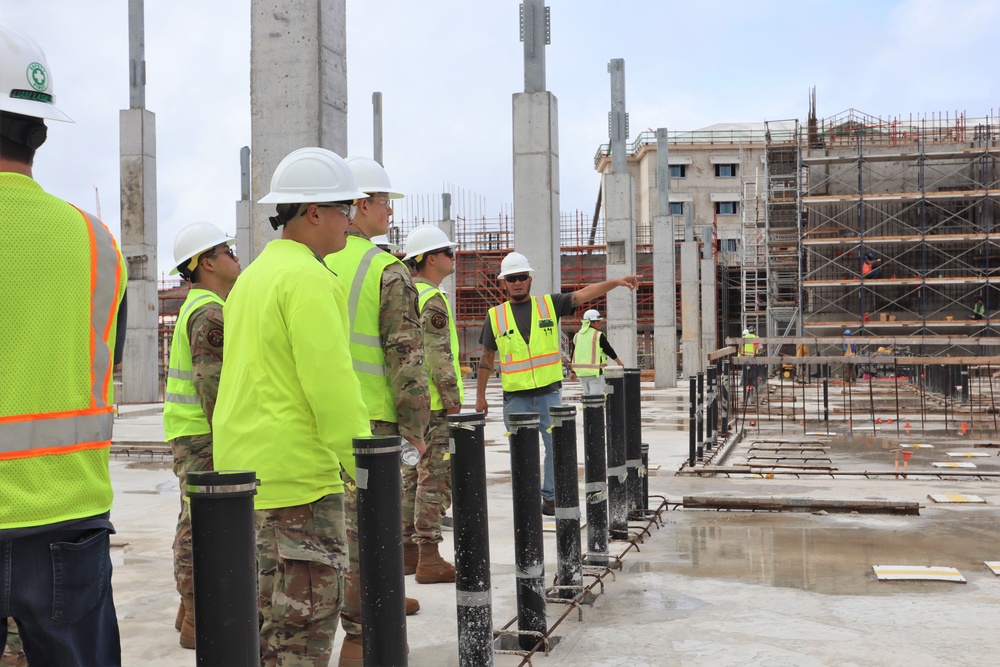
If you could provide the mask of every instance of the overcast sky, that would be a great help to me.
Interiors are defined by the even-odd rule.
[[[547,88],[558,98],[561,209],[593,212],[599,185],[592,158],[606,138],[610,101],[609,59],[624,58],[631,138],[644,129],[692,130],[720,122],[752,122],[807,117],[809,87],[816,85],[820,118],[853,108],[882,117],[964,112],[971,118],[997,114],[1000,104],[994,42],[1000,31],[1000,3],[995,0],[705,0],[681,3],[664,0],[550,0],[553,42],[547,49]],[[518,0],[347,0],[350,154],[372,155],[372,91],[383,92],[385,164],[395,187],[413,195],[411,207],[431,207],[445,183],[463,190],[466,213],[494,217],[512,201],[511,96],[523,88],[523,48],[518,37]],[[250,142],[249,77],[249,0],[154,0],[146,3],[147,108],[156,114],[160,273],[170,269],[173,235],[189,222],[208,220],[235,234],[235,202],[239,197],[239,149]],[[59,107],[77,122],[50,124],[49,141],[36,156],[35,177],[47,190],[93,212],[97,188],[102,216],[116,234],[119,228],[119,110],[128,107],[127,0],[0,0],[0,20],[36,37],[47,54]]]

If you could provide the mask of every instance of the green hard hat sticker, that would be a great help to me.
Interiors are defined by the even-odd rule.
[[[28,65],[27,72],[27,78],[30,85],[37,91],[45,91],[47,87],[47,74],[44,66],[37,62],[33,62]]]

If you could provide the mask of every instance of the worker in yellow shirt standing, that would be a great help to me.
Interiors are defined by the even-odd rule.
[[[284,157],[273,175],[270,193],[259,202],[277,204],[271,225],[282,230],[280,239],[272,241],[238,279],[224,307],[226,326],[226,349],[214,420],[216,468],[255,471],[261,483],[254,502],[257,529],[259,606],[262,665],[328,665],[343,598],[343,581],[347,558],[341,466],[350,478],[356,477],[352,438],[370,435],[367,413],[350,359],[346,289],[321,258],[344,247],[356,201],[367,196],[357,189],[353,174],[342,158],[323,148],[301,148]]]

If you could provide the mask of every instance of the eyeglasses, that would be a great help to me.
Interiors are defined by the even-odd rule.
[[[353,220],[356,215],[357,207],[355,204],[350,205],[336,203],[338,204],[315,204],[319,208],[332,208],[338,210],[348,218]]]
[[[455,254],[454,249],[450,247],[445,248],[428,254],[443,254],[449,258],[454,260]]]
[[[233,247],[228,247],[223,250],[219,250],[209,255],[204,255],[203,258],[212,258],[216,257],[220,255],[229,255],[232,259],[236,260],[236,253]]]
[[[507,276],[505,278],[506,282],[510,283],[521,282],[526,281],[530,279],[530,275],[526,273],[524,274],[519,274]]]
[[[381,205],[385,207],[388,211],[392,212],[392,206],[390,201],[388,198],[384,199],[377,199],[373,197],[369,197],[367,200],[372,203],[376,203]]]

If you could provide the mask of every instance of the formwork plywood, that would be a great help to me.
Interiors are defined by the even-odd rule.
[[[959,583],[966,583],[966,579],[956,568],[944,566],[887,565],[875,565],[873,569],[879,581],[894,580],[924,580],[947,581]]]
[[[969,462],[958,462],[948,461],[946,462],[932,462],[930,466],[941,468],[974,468],[978,467],[973,463]]]
[[[936,503],[985,503],[986,501],[981,497],[973,495],[961,494],[929,494],[928,497]]]

